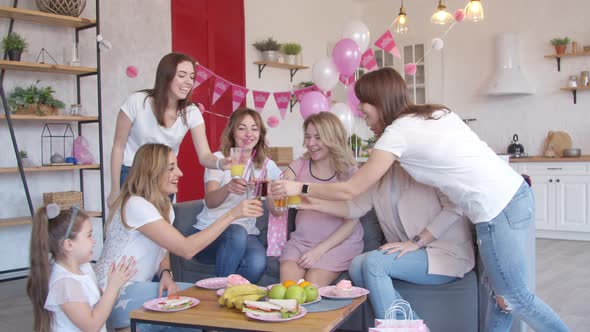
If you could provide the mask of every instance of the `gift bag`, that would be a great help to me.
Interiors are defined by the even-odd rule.
[[[422,320],[414,320],[413,313],[410,304],[404,300],[395,300],[385,314],[385,319],[375,319],[375,328],[369,328],[369,332],[428,332],[429,330]],[[403,317],[403,319],[398,319],[397,315],[399,312]]]

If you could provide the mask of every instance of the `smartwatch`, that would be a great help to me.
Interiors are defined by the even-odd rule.
[[[420,248],[426,247],[424,242],[421,238],[420,235],[417,235],[412,238],[412,242],[418,246]]]
[[[303,184],[302,186],[301,193],[305,195],[309,193],[309,186],[311,185],[307,184]]]

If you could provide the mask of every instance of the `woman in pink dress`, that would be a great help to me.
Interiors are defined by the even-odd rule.
[[[358,219],[345,219],[318,212],[299,210],[296,217],[296,230],[290,234],[290,238],[285,247],[280,258],[280,276],[281,282],[288,280],[296,281],[302,278],[319,286],[328,285],[334,281],[342,271],[347,271],[353,258],[363,252],[363,230]],[[346,141],[346,132],[338,117],[325,111],[307,118],[304,122],[303,126],[305,134],[304,142],[307,152],[300,158],[291,163],[284,174],[285,178],[307,183],[330,183],[344,181],[350,178],[356,170],[356,162]]]

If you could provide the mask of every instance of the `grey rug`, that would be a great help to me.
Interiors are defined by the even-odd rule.
[[[344,300],[323,298],[318,302],[304,306],[308,312],[318,312],[329,311],[339,309],[349,305],[353,302],[349,299]]]

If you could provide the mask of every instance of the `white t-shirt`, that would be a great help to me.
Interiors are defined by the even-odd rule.
[[[57,263],[53,263],[51,269],[47,299],[44,306],[47,310],[54,313],[54,317],[51,330],[56,332],[69,331],[81,331],[77,326],[72,323],[65,313],[61,309],[60,305],[71,302],[88,303],[92,309],[100,299],[101,295],[98,286],[97,278],[92,268],[89,263],[81,265],[80,269],[83,274],[81,275],[70,272]],[[106,328],[104,324],[99,331],[106,332]]]
[[[204,230],[218,219],[225,213],[237,205],[242,201],[246,199],[246,194],[242,195],[237,195],[230,193],[221,205],[215,208],[211,209],[205,205],[201,212],[196,216],[197,222],[193,227],[200,230]],[[222,186],[231,181],[231,174],[230,170],[220,171],[222,170],[205,169],[204,178],[205,186],[208,181],[216,181]],[[260,231],[256,227],[256,218],[243,218],[232,222],[242,226],[246,229],[248,234],[255,235],[259,235]],[[281,171],[277,166],[275,162],[269,159],[266,168],[266,178],[273,180],[279,179]],[[254,174],[257,179],[260,175],[261,169],[255,169]],[[224,158],[223,154],[218,151],[213,154],[219,158]]]
[[[125,207],[126,222],[132,228],[129,229],[124,226],[121,219],[120,211],[117,211],[107,229],[106,238],[101,255],[95,267],[101,289],[105,289],[108,282],[109,269],[113,261],[116,265],[123,256],[129,257],[133,256],[136,262],[137,273],[127,283],[151,281],[157,272],[160,264],[167,254],[167,250],[163,248],[139,231],[138,228],[149,223],[164,219],[160,214],[154,205],[143,198],[138,196],[132,196],[128,201]],[[169,217],[172,225],[175,215],[171,207]]]
[[[143,144],[150,143],[159,143],[167,145],[173,150],[175,154],[178,154],[180,144],[185,136],[188,130],[204,123],[203,118],[198,108],[192,104],[186,108],[187,125],[184,124],[182,116],[179,116],[173,125],[168,128],[159,125],[153,111],[151,104],[151,98],[146,98],[147,94],[144,92],[137,92],[130,95],[119,109],[131,120],[132,125],[124,152],[123,165],[131,166],[136,152]]]
[[[512,198],[523,181],[522,177],[503,161],[454,113],[444,115],[444,111],[437,111],[433,116],[442,116],[437,120],[427,120],[414,116],[408,116],[397,119],[387,127],[375,145],[375,149],[389,152],[397,156],[403,168],[417,181],[440,189],[474,223],[490,221],[500,213]]]

